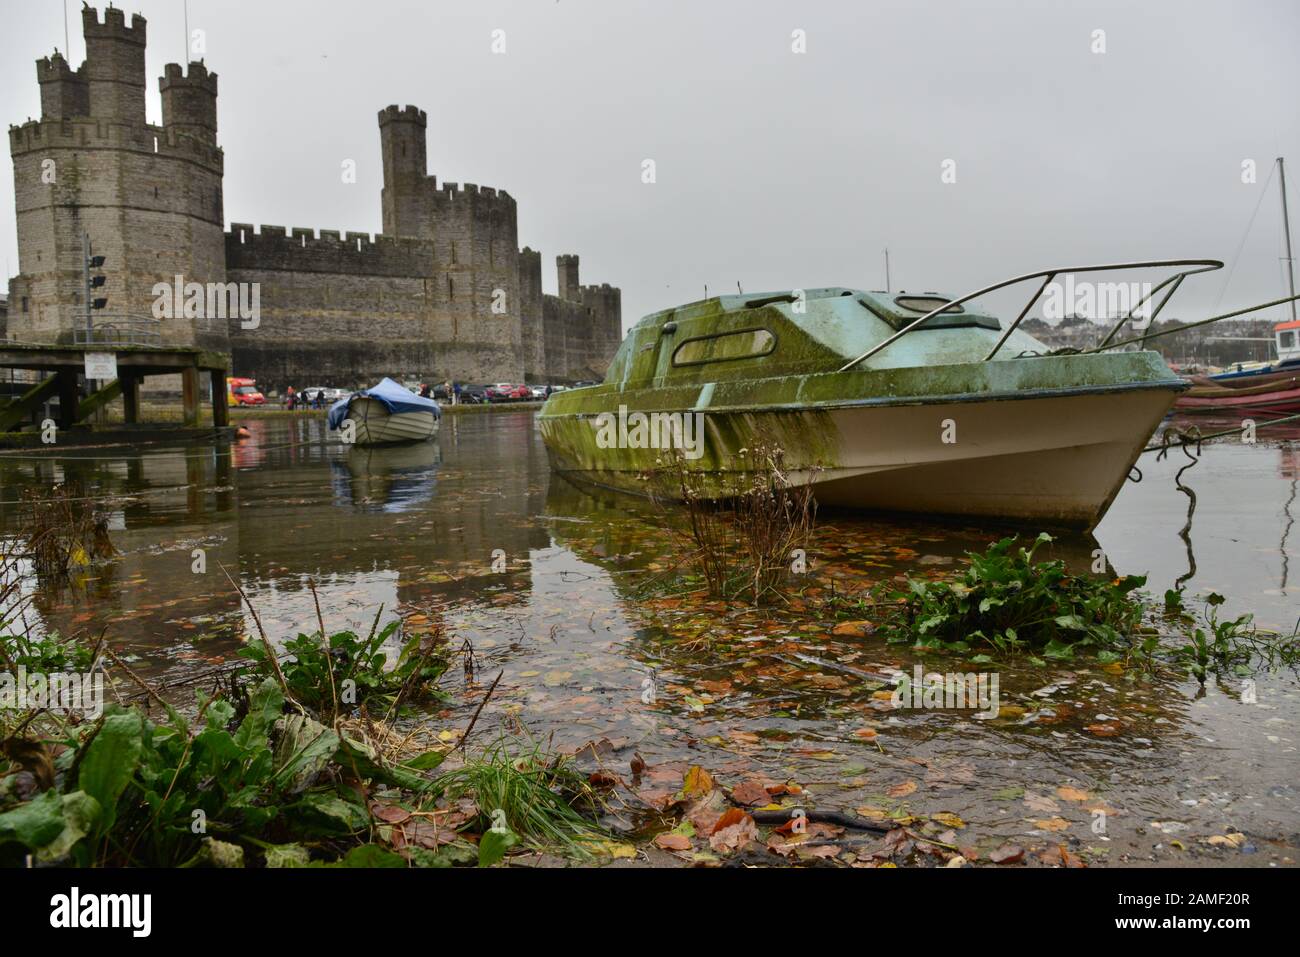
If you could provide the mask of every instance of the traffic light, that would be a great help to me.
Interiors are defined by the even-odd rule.
[[[102,309],[108,306],[108,296],[101,296],[97,300],[91,290],[103,289],[109,278],[102,273],[91,273],[91,269],[103,269],[106,256],[92,256],[90,249],[90,237],[84,234],[82,238],[83,270],[86,280],[86,328],[90,330],[90,315],[91,309]]]
[[[90,273],[90,269],[104,269],[104,256],[91,256],[86,262],[86,272]],[[101,289],[108,281],[108,277],[101,274],[90,274],[90,289]],[[109,304],[107,298],[90,299],[90,308],[95,309],[102,309]]]

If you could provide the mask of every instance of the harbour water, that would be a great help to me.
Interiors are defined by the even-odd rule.
[[[530,411],[446,417],[438,442],[392,449],[344,448],[328,436],[319,417],[249,419],[249,438],[224,446],[101,448],[0,456],[0,523],[12,534],[23,489],[79,477],[107,510],[117,558],[58,590],[40,589],[28,614],[34,629],[107,637],[154,680],[174,682],[229,663],[256,627],[227,575],[238,581],[273,640],[314,628],[313,582],[328,628],[367,631],[374,619],[402,618],[408,630],[440,629],[475,665],[466,673],[462,654],[443,680],[453,701],[427,719],[454,741],[499,671],[503,678],[483,713],[476,736],[526,733],[630,780],[633,756],[647,768],[627,790],[621,818],[630,829],[679,788],[684,769],[697,764],[731,786],[746,780],[796,782],[818,807],[895,816],[956,815],[955,843],[981,852],[1013,842],[1046,863],[1059,846],[1088,863],[1293,864],[1300,836],[1296,719],[1300,714],[1300,683],[1290,670],[1256,676],[1249,695],[1233,676],[1207,682],[1167,675],[1138,681],[1094,662],[999,661],[1002,714],[991,720],[953,710],[897,710],[854,675],[883,669],[967,671],[970,665],[837,630],[801,598],[773,610],[692,602],[645,586],[675,564],[674,510],[610,493],[591,493],[552,474]],[[1152,595],[1183,582],[1189,596],[1223,593],[1226,617],[1251,612],[1260,626],[1291,633],[1300,615],[1299,433],[1261,434],[1258,444],[1212,443],[1181,481],[1195,492],[1195,511],[1185,539],[1189,497],[1175,487],[1174,474],[1189,462],[1182,451],[1142,457],[1142,481],[1127,484],[1094,536],[1064,536],[1050,547],[1073,563],[1091,563],[1099,552],[1118,574],[1147,574]],[[942,575],[1004,530],[823,512],[809,559],[817,574],[849,591],[899,574]]]

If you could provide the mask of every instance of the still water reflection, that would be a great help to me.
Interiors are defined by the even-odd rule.
[[[1006,716],[986,722],[951,712],[891,713],[853,677],[853,669],[913,668],[912,652],[841,634],[794,606],[773,614],[713,605],[692,616],[647,598],[638,585],[674,559],[663,515],[646,502],[583,491],[552,475],[530,412],[446,417],[439,442],[396,449],[348,449],[330,440],[320,418],[250,420],[250,438],[232,445],[71,451],[57,456],[0,456],[0,522],[11,531],[22,489],[78,477],[108,505],[118,558],[88,580],[35,595],[35,626],[68,634],[100,632],[140,658],[139,668],[165,680],[231,659],[253,626],[226,574],[237,579],[276,640],[316,621],[308,581],[315,582],[327,624],[367,631],[378,610],[415,628],[439,626],[474,649],[480,675],[506,674],[482,721],[524,729],[567,749],[602,740],[601,758],[624,774],[634,752],[653,768],[640,794],[651,802],[676,790],[684,767],[702,763],[729,784],[748,775],[799,782],[821,806],[957,813],[967,824],[960,839],[984,850],[1005,840],[1068,845],[1098,863],[1229,853],[1196,842],[1210,835],[1243,830],[1251,840],[1234,864],[1295,859],[1297,682],[1289,672],[1258,679],[1258,704],[1243,704],[1236,682],[1134,681],[1097,666],[1037,668],[1024,662],[999,663]],[[1184,542],[1188,502],[1172,480],[1187,459],[1144,457],[1144,481],[1127,485],[1095,535],[1064,538],[1053,547],[1073,563],[1090,564],[1098,548],[1118,573],[1150,573],[1154,593],[1184,578],[1190,593],[1217,590],[1229,596],[1230,613],[1254,612],[1260,624],[1290,632],[1300,614],[1295,498],[1300,462],[1290,441],[1262,440],[1259,445],[1210,445],[1183,480],[1198,496],[1193,525]],[[999,534],[991,529],[824,513],[813,557],[823,574],[850,582],[951,567]],[[435,718],[454,731],[483,694],[453,671],[458,700]],[[930,659],[927,669],[970,670]],[[1191,850],[1170,850],[1171,837]]]

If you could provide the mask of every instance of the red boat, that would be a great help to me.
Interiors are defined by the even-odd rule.
[[[1185,413],[1210,413],[1232,411],[1289,414],[1300,412],[1300,374],[1292,374],[1273,381],[1239,387],[1228,387],[1215,384],[1202,384],[1211,381],[1200,377],[1193,378],[1193,387],[1178,397],[1174,405],[1175,411]]]
[[[1176,399],[1174,406],[1176,411],[1186,413],[1204,413],[1234,411],[1257,413],[1295,414],[1300,411],[1300,346],[1296,339],[1300,334],[1300,322],[1282,322],[1274,327],[1278,359],[1275,363],[1247,372],[1230,372],[1210,377],[1201,375],[1189,377],[1191,388]]]

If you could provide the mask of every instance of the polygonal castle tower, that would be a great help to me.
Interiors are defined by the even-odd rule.
[[[413,106],[390,106],[379,112],[383,174],[381,235],[235,223],[223,230],[223,152],[217,145],[217,77],[201,63],[168,64],[161,80],[162,126],[145,123],[145,20],[109,6],[102,20],[89,6],[82,11],[87,60],[74,72],[59,52],[38,62],[42,118],[9,129],[15,175],[20,274],[9,283],[8,337],[29,342],[68,342],[85,323],[82,234],[88,235],[95,255],[103,255],[108,305],[97,320],[156,318],[156,284],[198,283],[202,286],[257,291],[258,316],[163,318],[160,327],[164,343],[231,352],[233,374],[256,377],[266,387],[373,384],[381,376],[440,380],[562,382],[602,377],[621,339],[621,297],[616,287],[579,285],[577,256],[558,256],[559,296],[542,295],[540,253],[517,245],[517,203],[506,191],[439,182],[427,170],[427,114]]]
[[[225,281],[222,187],[223,155],[216,143],[217,78],[199,62],[189,64],[188,73],[170,63],[160,81],[163,125],[146,123],[145,19],[135,14],[128,25],[122,10],[108,7],[101,22],[96,9],[82,9],[86,59],[75,72],[59,51],[36,62],[41,94],[41,117],[10,128],[10,146],[14,169],[20,274],[10,282],[9,337],[32,342],[68,342],[85,323],[83,235],[89,236],[94,255],[105,255],[105,285],[94,293],[109,300],[96,319],[102,323],[154,318],[155,284],[173,284],[177,275],[204,284]],[[162,321],[158,329],[165,344],[229,350],[226,322],[178,317]]]

